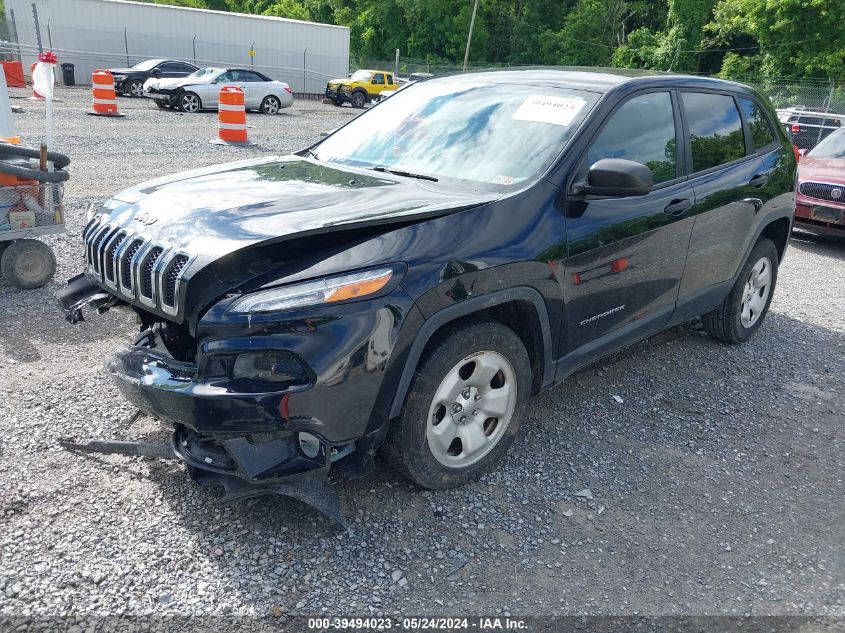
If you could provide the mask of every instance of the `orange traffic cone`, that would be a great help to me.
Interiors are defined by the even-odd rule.
[[[45,101],[45,97],[36,91],[35,87],[35,83],[33,79],[33,84],[32,95],[29,100]],[[30,64],[30,76],[34,78],[34,70],[38,62]]]
[[[93,110],[87,114],[98,116],[121,117],[126,116],[118,111],[114,82],[112,73],[107,70],[94,70],[92,76]]]
[[[219,90],[218,109],[218,138],[209,142],[216,144],[239,146],[251,146],[256,144],[248,140],[244,92],[241,88],[233,86],[224,86]]]

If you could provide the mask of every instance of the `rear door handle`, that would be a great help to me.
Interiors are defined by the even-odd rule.
[[[750,180],[749,185],[753,187],[758,188],[763,186],[768,183],[769,179],[768,174],[757,174]]]
[[[692,201],[689,199],[674,199],[664,208],[664,212],[673,215],[679,215],[692,207]]]

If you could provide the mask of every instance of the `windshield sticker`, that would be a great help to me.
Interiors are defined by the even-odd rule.
[[[569,126],[573,120],[585,105],[586,101],[580,98],[533,95],[527,98],[511,116],[512,120],[530,121],[562,126]]]
[[[496,175],[493,180],[493,184],[510,185],[514,184],[514,179],[512,176],[504,175]]]

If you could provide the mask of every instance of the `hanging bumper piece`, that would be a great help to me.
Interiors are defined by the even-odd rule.
[[[91,440],[87,442],[79,442],[69,439],[60,439],[58,444],[69,451],[93,454],[110,454],[178,460],[185,462],[192,478],[202,486],[221,485],[225,493],[220,502],[227,503],[273,494],[294,498],[307,504],[333,520],[340,527],[345,530],[348,525],[341,511],[336,491],[328,482],[329,461],[322,467],[260,481],[246,479],[213,467],[204,468],[177,450],[178,432],[172,444],[107,440]]]

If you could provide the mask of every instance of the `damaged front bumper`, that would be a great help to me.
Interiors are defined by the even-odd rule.
[[[174,428],[171,446],[97,440],[87,444],[72,440],[62,444],[70,450],[180,459],[197,482],[224,486],[226,501],[268,494],[290,495],[315,507],[343,525],[336,499],[326,477],[332,467],[339,467],[352,477],[368,474],[374,467],[373,458],[387,431],[387,413],[402,366],[392,364],[394,348],[407,349],[412,332],[399,336],[407,317],[413,318],[411,330],[418,326],[421,317],[404,290],[397,288],[391,295],[370,301],[334,306],[330,316],[301,313],[249,316],[234,321],[221,303],[211,308],[198,323],[196,338],[182,325],[171,323],[130,304],[142,321],[142,332],[131,347],[110,357],[105,366],[124,397],[138,409]],[[68,320],[81,322],[86,305],[103,311],[115,305],[127,305],[81,274],[56,294]],[[239,360],[275,359],[268,379],[267,368]]]

